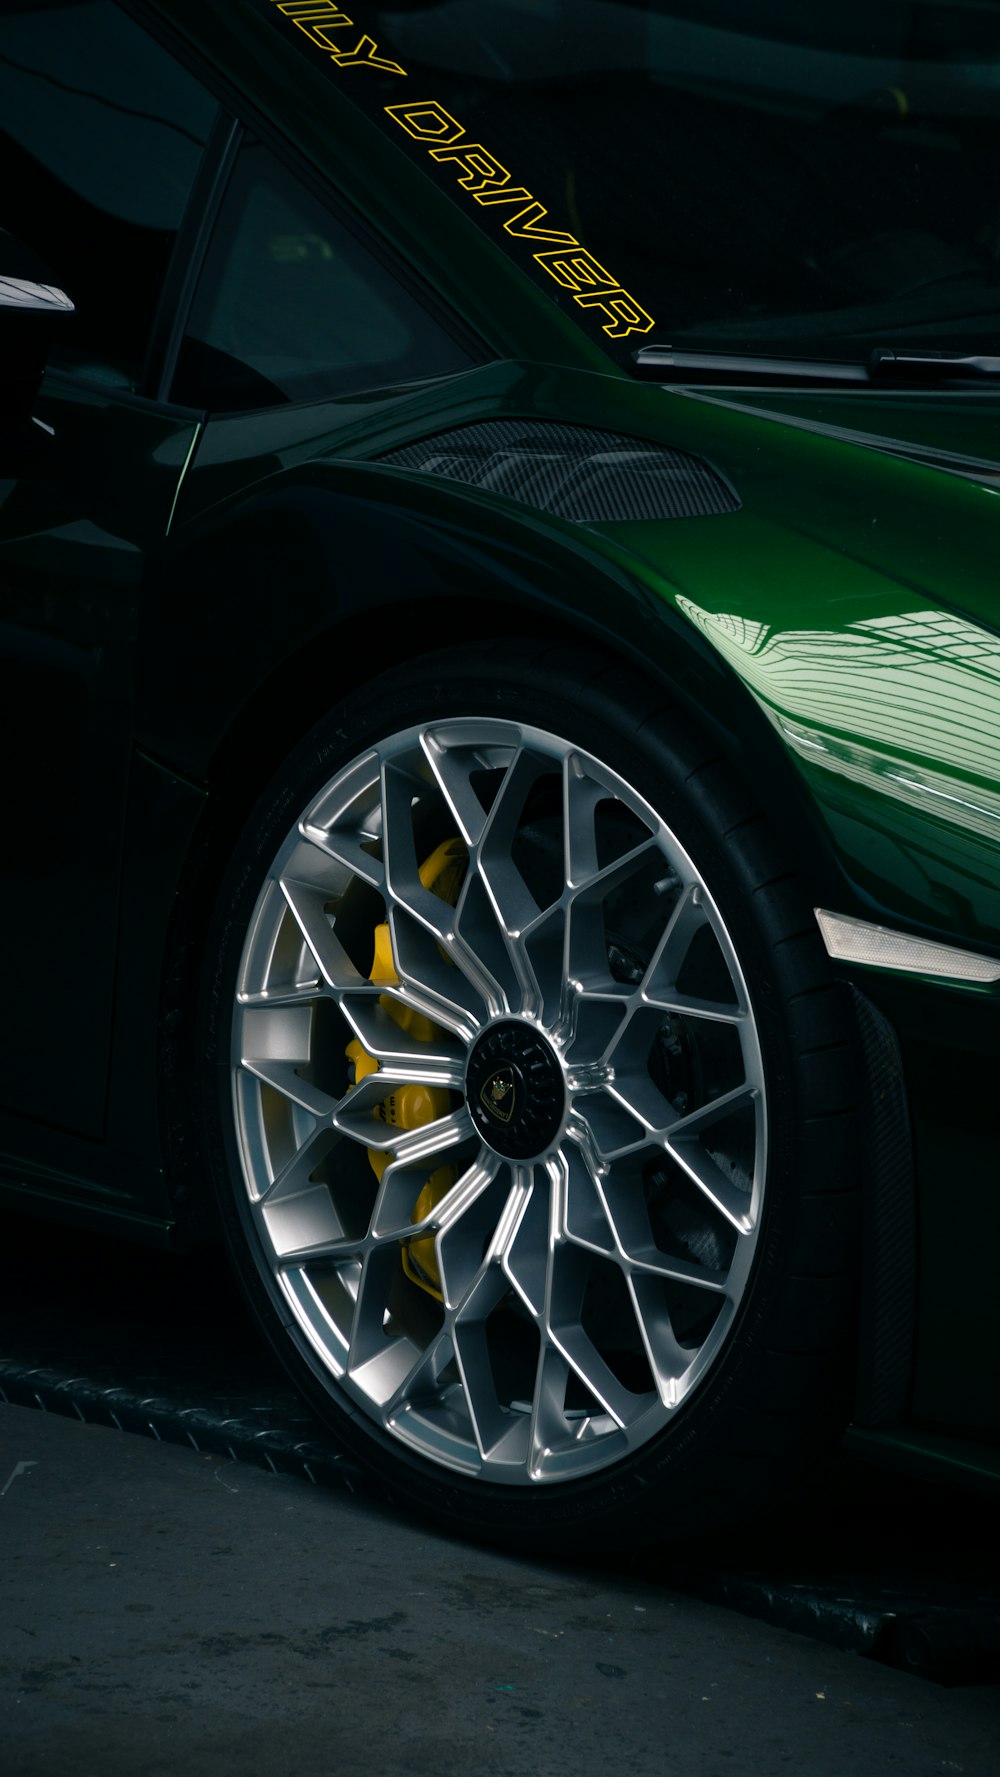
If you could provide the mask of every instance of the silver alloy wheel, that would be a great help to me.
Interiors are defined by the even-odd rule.
[[[400,731],[341,770],[308,805],[274,858],[251,918],[240,966],[231,1055],[236,1132],[259,1263],[282,1297],[332,1395],[420,1456],[484,1480],[523,1485],[575,1478],[610,1466],[663,1430],[720,1356],[749,1278],[761,1217],[766,1158],[766,1109],[760,1043],[745,977],[725,923],[696,865],[646,798],[575,744],[521,723],[470,716]],[[444,843],[456,864],[447,893],[428,878],[427,859]],[[378,961],[377,927],[391,934],[391,963]],[[423,1108],[407,1119],[398,1108],[415,1088]]]

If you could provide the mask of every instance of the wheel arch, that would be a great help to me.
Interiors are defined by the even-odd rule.
[[[556,529],[526,509],[472,499],[462,489],[360,467],[334,483],[318,468],[304,481],[281,475],[259,494],[211,511],[164,554],[151,573],[151,619],[139,649],[138,743],[173,769],[206,787],[209,820],[224,802],[253,806],[238,788],[275,770],[290,746],[344,693],[390,666],[453,645],[516,638],[566,647],[591,645],[686,709],[748,785],[777,828],[795,835],[797,867],[817,901],[849,909],[855,899],[804,784],[756,699],[730,663],[668,597],[659,598],[585,527]],[[231,651],[224,630],[235,618],[256,628],[255,644]],[[210,646],[193,654],[188,636],[208,625]]]

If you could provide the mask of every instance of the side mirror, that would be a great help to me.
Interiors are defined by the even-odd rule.
[[[54,283],[42,260],[8,233],[0,229],[0,431],[7,441],[18,428],[30,421],[32,406],[40,385],[56,327],[60,324],[60,318],[75,313],[71,299]]]

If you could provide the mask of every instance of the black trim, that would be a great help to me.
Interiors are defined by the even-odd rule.
[[[173,251],[155,315],[141,385],[155,392],[153,398],[162,405],[169,405],[169,390],[193,295],[243,132],[235,117],[220,107]]]
[[[863,1213],[863,1258],[859,1329],[859,1347],[854,1422],[861,1427],[885,1426],[908,1416],[913,1378],[917,1264],[916,1189],[911,1132],[900,1047],[891,1024],[865,995],[851,987],[860,1041],[865,1105],[864,1140],[867,1168]]]

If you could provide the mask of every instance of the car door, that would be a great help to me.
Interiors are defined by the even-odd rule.
[[[4,843],[0,890],[5,941],[0,1103],[4,1111],[93,1138],[102,1135],[112,1019],[122,828],[131,754],[133,658],[140,587],[147,553],[165,534],[200,418],[158,402],[157,316],[169,302],[182,230],[189,227],[219,110],[212,99],[158,42],[110,0],[52,6],[33,0],[3,0],[0,78],[0,224],[42,256],[77,307],[50,362],[35,412],[48,429],[38,450],[0,470],[0,722],[4,763]]]

